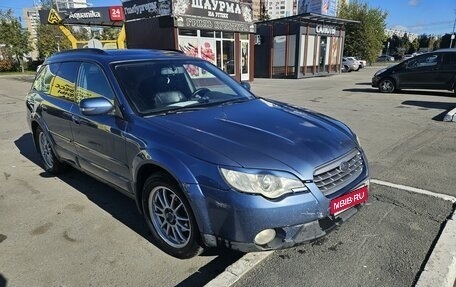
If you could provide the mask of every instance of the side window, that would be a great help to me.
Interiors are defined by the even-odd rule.
[[[47,65],[46,65],[41,68],[33,84],[33,88],[37,91],[49,94],[52,80],[55,76],[56,75],[60,65],[60,63],[55,63]]]
[[[75,87],[76,78],[78,70],[80,63],[76,62],[65,62],[61,63],[60,67],[51,85],[50,94],[55,97],[65,99],[70,101],[74,101]]]
[[[456,65],[456,53],[446,53],[448,54],[444,54],[443,59],[443,65]]]
[[[91,97],[104,97],[114,102],[114,94],[110,85],[102,69],[98,65],[91,63],[82,63],[79,71],[77,87],[76,92],[76,102],[79,103],[83,99]]]
[[[407,67],[412,69],[416,68],[420,68],[425,67],[434,66],[438,64],[440,59],[440,56],[436,54],[428,54],[430,55],[426,55],[420,56],[413,60],[408,63]]]

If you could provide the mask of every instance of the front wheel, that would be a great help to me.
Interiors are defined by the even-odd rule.
[[[395,84],[393,80],[388,78],[384,79],[379,82],[379,91],[383,93],[392,93],[395,89]]]
[[[52,144],[50,140],[40,127],[37,127],[35,133],[35,141],[37,145],[45,170],[50,173],[57,174],[63,171],[64,166],[58,159],[55,155],[52,148]]]
[[[183,259],[190,258],[198,255],[203,251],[199,231],[191,209],[189,204],[183,193],[177,183],[166,175],[162,174],[156,174],[149,177],[146,181],[143,190],[142,204],[146,221],[149,228],[158,247],[167,253],[175,257]]]

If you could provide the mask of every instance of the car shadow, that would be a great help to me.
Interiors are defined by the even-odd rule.
[[[73,168],[69,168],[66,172],[57,176],[61,180],[78,191],[83,194],[91,201],[125,225],[151,243],[155,245],[151,234],[142,215],[138,212],[135,201],[126,196],[107,185],[102,183],[87,175]],[[204,285],[218,275],[220,272],[243,256],[245,254],[238,252],[224,249],[208,248],[201,256],[218,256],[179,284],[179,286],[200,286]],[[34,146],[31,133],[26,133],[13,142],[23,156],[39,166],[41,166],[41,160]],[[46,177],[55,177],[53,175],[43,171],[39,176]]]
[[[437,96],[442,97],[454,97],[454,93],[450,91],[440,91],[420,90],[422,91],[416,90],[399,90],[401,91],[396,91],[392,93],[385,93],[384,96],[397,94],[414,95]],[[380,94],[380,93],[377,88],[351,88],[347,89],[343,89],[342,91],[349,92],[359,92],[368,93],[375,92]],[[356,83],[356,85],[367,85],[367,83]]]
[[[0,273],[0,287],[6,287],[7,285],[7,281],[5,277]]]
[[[415,106],[424,109],[432,109],[443,110],[445,111],[433,117],[432,119],[436,121],[443,121],[443,120],[445,116],[448,112],[449,111],[456,107],[456,103],[454,102],[442,102],[422,101],[418,101],[409,100],[402,102],[402,105],[411,106]]]
[[[371,86],[372,83],[370,82],[361,82],[359,83],[355,83],[355,85],[362,85]]]
[[[443,91],[417,90],[403,90],[394,93],[401,94],[420,95],[430,96],[449,97],[454,97],[454,93],[450,91]]]
[[[341,91],[350,92],[357,92],[366,93],[377,92],[377,89],[373,88],[350,88],[348,89],[344,89]]]

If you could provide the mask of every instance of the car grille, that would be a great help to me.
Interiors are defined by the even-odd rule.
[[[346,155],[324,165],[315,170],[314,175],[314,182],[323,194],[326,196],[330,195],[351,183],[362,173],[364,165],[362,156],[358,150],[354,150]]]

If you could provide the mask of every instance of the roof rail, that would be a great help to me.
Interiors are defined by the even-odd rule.
[[[55,54],[62,55],[62,54],[77,53],[102,54],[108,54],[104,50],[96,48],[81,48],[77,49],[72,49],[61,51]]]

